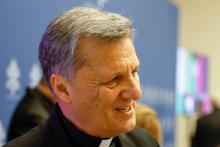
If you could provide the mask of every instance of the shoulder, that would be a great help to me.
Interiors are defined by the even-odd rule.
[[[24,119],[24,120],[26,119],[38,117],[38,119],[43,119],[43,120],[47,119],[49,115],[52,108],[52,104],[47,104],[49,103],[46,97],[37,90],[35,89],[27,89],[26,95],[23,97],[21,101],[18,105],[15,111],[14,116],[15,118],[16,116],[16,120],[20,120]],[[48,106],[51,105],[51,107]]]
[[[148,143],[155,144],[156,143],[157,144],[156,140],[148,133],[143,129],[141,128],[136,127],[134,130],[126,134],[132,137],[134,139],[140,141],[147,141]]]
[[[199,124],[197,125],[201,125],[205,124],[211,120],[213,120],[214,116],[214,113],[210,113],[210,114],[203,116],[200,117],[197,122]]]
[[[29,146],[34,147],[40,147],[38,146],[42,147],[46,146],[45,138],[47,137],[47,132],[45,132],[44,127],[45,126],[38,126],[34,128],[29,131],[23,135],[10,141],[2,147],[31,147]]]
[[[140,128],[136,128],[130,132],[126,133],[122,135],[121,136],[123,142],[123,140],[131,143],[128,144],[132,144],[139,147],[159,147],[159,146],[156,140],[149,134],[144,130]]]
[[[39,92],[35,89],[31,89],[27,88],[26,90],[26,94],[22,97],[20,102],[18,104],[16,108],[15,113],[18,114],[28,113],[34,110],[36,111],[36,106],[40,105],[42,97],[41,99],[41,97]]]

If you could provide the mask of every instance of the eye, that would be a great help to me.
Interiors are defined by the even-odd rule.
[[[122,78],[120,77],[122,76],[117,76],[115,77],[108,82],[105,83],[105,84],[108,88],[112,88],[111,89],[116,87],[120,82]]]
[[[132,71],[132,76],[135,77],[138,73],[138,69],[136,69]]]

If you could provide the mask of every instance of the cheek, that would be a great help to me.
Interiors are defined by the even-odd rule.
[[[83,85],[79,85],[81,86],[76,87],[71,93],[73,101],[73,107],[77,107],[80,111],[91,111],[94,107],[96,100],[95,96],[96,94],[96,90],[92,88],[89,88]]]
[[[89,109],[90,112],[97,111],[97,108],[101,107],[107,103],[109,102],[106,102],[110,99],[106,98],[106,92],[105,92],[100,88],[95,87],[93,88],[85,89],[85,87],[83,91],[81,91],[81,95],[80,98],[81,96],[80,102],[81,100],[81,105],[82,105],[88,109]],[[86,90],[86,94],[85,92]]]
[[[112,106],[117,100],[117,99],[119,96],[120,91],[117,89],[111,89],[104,87],[100,88],[100,89],[97,95],[97,104],[98,102],[101,106],[102,105],[107,108],[108,106]]]

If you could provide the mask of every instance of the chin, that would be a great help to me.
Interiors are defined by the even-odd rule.
[[[135,128],[136,124],[136,120],[129,120],[128,122],[120,124],[121,126],[121,133],[129,132],[133,130]]]

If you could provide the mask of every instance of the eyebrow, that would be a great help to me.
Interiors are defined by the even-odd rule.
[[[133,70],[136,69],[139,69],[140,65],[138,64],[130,68]]]
[[[138,61],[137,64],[133,66],[131,65],[130,64],[131,72],[134,70],[135,70],[139,69],[140,65]],[[122,72],[120,71],[118,72],[117,72],[111,75],[112,78],[116,77],[121,75]]]
[[[133,67],[132,65],[130,66],[132,70],[137,69],[139,69],[140,65],[139,59],[135,64]]]

